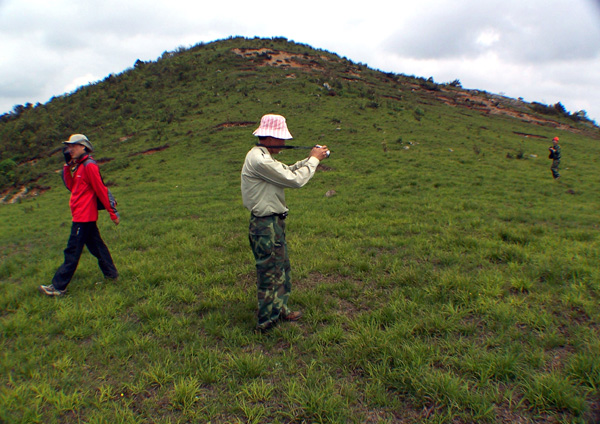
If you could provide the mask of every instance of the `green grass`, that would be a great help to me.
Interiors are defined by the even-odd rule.
[[[39,182],[52,188],[40,196],[0,208],[0,422],[176,423],[181,422],[245,423],[288,422],[345,423],[595,422],[600,414],[599,308],[600,292],[598,217],[598,140],[590,136],[457,109],[404,90],[398,103],[340,79],[337,97],[322,95],[322,80],[315,72],[286,80],[284,71],[257,67],[255,77],[225,71],[210,77],[222,99],[198,93],[201,106],[165,125],[141,120],[131,140],[118,144],[109,141],[125,133],[111,120],[96,155],[113,158],[100,167],[119,203],[123,223],[115,228],[103,212],[98,225],[121,273],[118,282],[104,281],[94,259],[86,251],[65,298],[44,298],[35,287],[48,283],[61,261],[70,225],[68,195],[57,174],[49,173]],[[248,213],[241,204],[239,174],[245,153],[253,145],[252,125],[215,129],[220,122],[254,121],[274,110],[285,115],[298,144],[327,143],[333,154],[305,188],[286,192],[290,210],[287,227],[293,274],[291,306],[304,312],[302,321],[282,324],[269,335],[255,334],[255,271],[247,237]],[[547,141],[517,136],[514,131],[549,136],[558,133],[563,141],[562,180],[552,181],[546,155]],[[279,157],[288,164],[302,158],[301,152],[289,151]],[[128,155],[165,144],[171,147],[150,155]],[[60,168],[59,157],[48,158],[51,168]],[[507,159],[521,149],[526,153],[523,159]],[[378,74],[363,70],[363,78],[369,81]],[[160,116],[164,107],[149,110]]]

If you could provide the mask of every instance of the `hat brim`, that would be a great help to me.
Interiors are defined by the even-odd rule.
[[[263,132],[256,130],[251,134],[257,137],[271,137],[276,138],[280,140],[290,140],[294,138],[290,133],[289,133],[282,135],[273,135],[273,133],[267,131]]]
[[[254,136],[261,137],[271,137],[279,139],[286,140],[293,139],[293,137],[289,131],[281,130],[277,130],[275,131],[273,130],[257,128],[253,133]]]
[[[77,141],[63,141],[62,144],[66,145],[70,145],[77,144],[81,145],[87,149],[87,151],[92,152],[93,150],[93,148],[89,142],[85,144],[84,140],[79,140]]]

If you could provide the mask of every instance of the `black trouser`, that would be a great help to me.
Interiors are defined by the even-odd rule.
[[[96,222],[73,222],[70,235],[67,246],[64,252],[65,261],[56,272],[52,281],[54,287],[59,290],[64,290],[69,283],[78,265],[84,246],[86,246],[92,255],[96,257],[100,268],[105,277],[110,278],[118,278],[118,273],[108,249],[101,237]]]

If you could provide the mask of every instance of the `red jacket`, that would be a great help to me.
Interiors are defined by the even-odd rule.
[[[72,174],[69,165],[64,165],[62,174],[64,183],[68,190],[71,191],[70,204],[73,222],[90,222],[97,221],[98,215],[97,198],[103,204],[110,215],[111,220],[117,219],[118,215],[115,202],[109,198],[108,190],[103,182],[96,162],[92,160],[85,161],[92,158],[86,153],[82,158],[77,161]]]

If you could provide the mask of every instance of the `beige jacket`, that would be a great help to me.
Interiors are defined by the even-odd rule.
[[[241,174],[241,188],[243,204],[254,215],[259,217],[283,213],[288,211],[285,201],[284,188],[299,188],[305,185],[313,176],[320,161],[315,157],[311,157],[298,162],[290,166],[284,164],[274,159],[265,147],[256,146],[249,151],[245,159]]]

